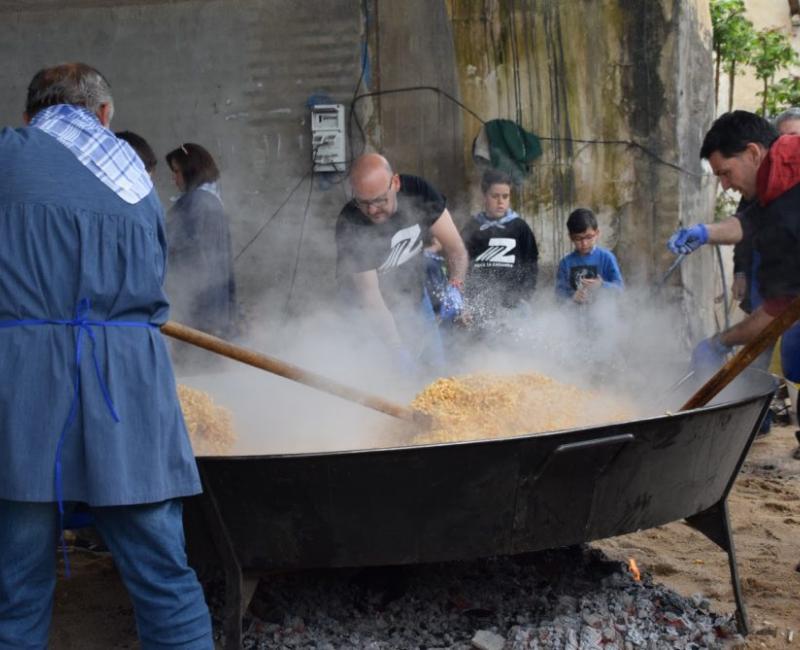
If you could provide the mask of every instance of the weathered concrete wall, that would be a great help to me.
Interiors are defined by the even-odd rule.
[[[375,132],[375,145],[389,156],[398,170],[423,176],[447,195],[451,211],[456,211],[463,202],[464,159],[462,154],[463,132],[462,110],[448,99],[425,86],[436,88],[458,98],[459,89],[451,25],[443,3],[426,0],[406,0],[402,2],[384,1],[377,2],[376,77],[373,90],[385,93],[376,98],[379,129]],[[419,89],[394,94],[392,90],[415,87]]]
[[[600,216],[604,245],[615,249],[629,281],[654,281],[671,262],[663,243],[678,223],[704,219],[706,185],[698,177],[697,145],[713,114],[707,7],[703,0],[570,0],[412,0],[403,3],[386,0],[126,0],[0,0],[0,55],[6,63],[0,71],[0,124],[19,124],[26,83],[39,67],[65,60],[83,60],[100,68],[112,82],[118,107],[113,128],[136,130],[149,140],[160,156],[186,140],[206,145],[221,165],[223,194],[232,219],[237,274],[246,311],[255,318],[263,304],[272,313],[295,312],[335,297],[333,225],[346,196],[346,183],[310,176],[311,156],[306,99],[317,92],[349,105],[361,75],[361,47],[368,36],[371,64],[358,90],[385,93],[359,104],[371,145],[383,150],[400,170],[424,175],[447,192],[456,220],[464,220],[476,206],[477,175],[469,152],[480,122],[442,95],[429,90],[385,92],[413,86],[433,86],[455,97],[484,118],[509,117],[545,138],[545,152],[517,202],[534,229],[542,249],[545,272],[570,248],[564,223],[571,208],[591,206]],[[157,171],[157,184],[165,206],[175,192],[163,161]]]
[[[574,207],[591,207],[599,216],[602,233],[601,243],[615,251],[628,281],[653,284],[672,262],[663,244],[679,222],[693,222],[709,216],[708,190],[697,154],[702,136],[713,118],[713,97],[707,3],[687,0],[562,2],[551,0],[447,0],[453,23],[462,94],[466,104],[486,119],[501,118],[517,119],[523,126],[544,138],[544,153],[517,201],[541,244],[543,264],[551,269],[571,247],[565,227],[566,217]],[[481,126],[476,118],[465,117],[465,158],[471,158],[471,140]],[[473,170],[473,186],[478,184]]]
[[[523,191],[524,208],[551,262],[570,250],[563,221],[573,207],[590,206],[601,216],[605,244],[615,249],[633,275],[654,275],[653,262],[663,257],[654,244],[656,230],[669,231],[678,219],[677,192],[668,196],[684,173],[658,161],[656,157],[675,164],[685,150],[685,133],[678,133],[679,118],[699,129],[712,114],[703,85],[704,70],[691,70],[702,81],[691,88],[691,97],[679,86],[679,48],[695,62],[709,53],[699,34],[701,26],[689,2],[560,2],[529,0],[525,2],[450,0],[464,102],[487,119],[498,117],[520,120],[525,127],[545,138],[544,155]],[[480,123],[468,116],[465,129],[470,137],[476,134]],[[690,175],[701,172],[698,161],[687,155]],[[627,143],[634,142],[648,149],[653,155]],[[471,140],[465,146],[465,154],[470,155]],[[617,141],[607,145],[591,141]]]
[[[82,60],[99,68],[111,81],[117,106],[112,128],[133,130],[147,138],[161,159],[155,177],[165,207],[176,193],[162,155],[189,140],[207,146],[221,168],[223,197],[232,220],[234,251],[241,251],[265,223],[272,219],[258,239],[237,259],[236,270],[246,310],[255,315],[257,305],[266,303],[272,314],[286,309],[293,275],[295,282],[290,310],[334,296],[333,257],[333,223],[344,200],[342,184],[325,189],[317,178],[310,188],[311,151],[306,100],[313,93],[325,93],[337,102],[348,103],[359,75],[362,22],[359,0],[269,0],[197,0],[175,1],[33,0],[22,2],[0,0],[0,55],[5,64],[0,70],[0,125],[20,125],[26,85],[37,69],[61,61]],[[295,188],[293,195],[279,212],[275,213]],[[303,246],[297,254],[302,229]]]

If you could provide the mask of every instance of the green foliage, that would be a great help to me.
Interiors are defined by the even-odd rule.
[[[790,42],[784,34],[774,29],[766,29],[758,32],[752,48],[750,63],[755,70],[756,77],[760,79],[772,79],[777,71],[797,62],[797,56],[792,47]]]
[[[716,197],[714,209],[714,221],[717,222],[721,221],[736,213],[736,209],[739,202],[726,192],[719,192]]]
[[[711,0],[711,12],[713,31],[713,44],[714,50],[725,71],[730,72],[732,67],[739,63],[748,61],[755,36],[755,32],[752,22],[744,16],[745,12],[744,0]]]
[[[789,40],[784,34],[776,30],[767,29],[758,32],[752,55],[751,63],[755,71],[755,76],[763,81],[763,89],[757,94],[762,97],[761,115],[766,115],[772,112],[768,109],[777,102],[774,97],[774,77],[779,70],[785,69],[798,62],[798,57]]]
[[[753,68],[756,77],[762,81],[763,87],[758,94],[762,99],[762,104],[759,112],[763,115],[773,115],[790,106],[800,106],[800,80],[796,77],[785,77],[775,82],[776,73],[800,62],[787,36],[776,29],[766,29],[756,32],[751,21],[745,15],[744,0],[711,0],[710,5],[713,33],[713,47],[716,59],[716,73],[715,94],[719,103],[719,81],[720,69],[729,76],[729,109],[732,108],[733,89],[736,74],[745,66]]]
[[[729,95],[728,99],[729,109],[732,107],[734,86],[737,68],[749,60],[752,46],[755,39],[755,32],[752,22],[746,18],[744,0],[712,0],[710,5],[713,33],[713,47],[715,54],[715,96],[719,104],[720,71],[724,71],[729,78]]]
[[[776,115],[791,107],[796,107],[800,106],[800,77],[796,76],[790,76],[783,78],[769,86],[768,92],[765,105],[766,107],[761,114],[770,115]],[[763,95],[760,91],[758,94]]]

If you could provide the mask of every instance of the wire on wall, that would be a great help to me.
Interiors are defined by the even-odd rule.
[[[309,176],[313,174],[313,164],[312,169],[302,176],[275,211],[268,217],[251,238],[234,257],[234,262],[238,261],[239,259],[251,246],[260,236],[266,228],[280,212],[292,197],[300,186]]]
[[[569,138],[546,136],[535,134],[540,140],[554,142],[568,142],[586,144],[628,146],[638,149],[659,163],[689,176],[697,178],[702,178],[708,175],[689,170],[677,164],[664,159],[647,147],[633,140],[619,139],[605,139]],[[435,86],[423,85],[412,86],[393,89],[389,89],[359,94],[354,97],[351,103],[351,112],[363,137],[363,129],[355,113],[355,104],[363,99],[371,97],[418,91],[429,91],[437,93],[455,104],[482,124],[488,122],[473,110],[445,91]]]

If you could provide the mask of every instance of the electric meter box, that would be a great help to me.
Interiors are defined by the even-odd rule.
[[[318,104],[311,107],[312,159],[314,172],[341,172],[345,170],[346,162],[345,117],[344,104]]]

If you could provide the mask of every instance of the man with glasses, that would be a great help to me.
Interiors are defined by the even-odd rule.
[[[560,261],[556,279],[556,296],[561,299],[583,305],[591,302],[601,289],[606,290],[618,291],[624,288],[624,282],[616,258],[612,252],[597,245],[598,238],[600,233],[597,220],[593,212],[586,208],[578,208],[568,216],[567,227],[574,250]]]
[[[435,369],[443,364],[442,346],[430,301],[424,286],[424,243],[435,237],[441,244],[448,265],[449,281],[442,303],[440,315],[443,320],[453,320],[459,317],[463,302],[462,293],[468,258],[463,242],[447,209],[445,197],[421,177],[395,173],[387,160],[379,154],[372,153],[358,157],[351,166],[350,179],[353,197],[340,213],[336,228],[337,258],[337,275],[342,282],[350,282],[358,303],[366,312],[371,324],[393,353],[397,364],[405,370],[417,370],[420,362]]]

